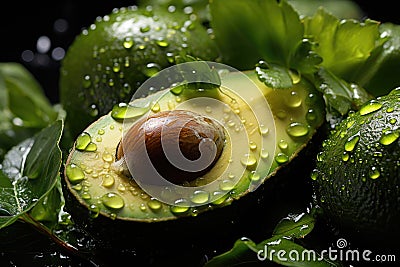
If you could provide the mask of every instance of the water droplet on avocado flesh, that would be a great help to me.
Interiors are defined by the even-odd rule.
[[[261,99],[252,99],[250,104],[239,97],[247,93],[243,88],[247,83],[242,76],[233,73],[224,75],[227,86],[222,92],[212,96],[226,105],[222,107],[207,105],[192,105],[183,92],[177,97],[176,92],[162,90],[145,98],[137,99],[131,103],[117,105],[114,109],[86,128],[83,135],[86,144],[89,140],[98,147],[94,152],[80,150],[75,146],[70,153],[67,164],[73,164],[81,169],[85,176],[74,183],[66,179],[69,188],[77,198],[87,206],[96,205],[97,214],[119,219],[150,222],[176,219],[182,216],[193,216],[210,209],[222,207],[246,194],[251,186],[259,184],[270,177],[296,154],[312,136],[318,126],[322,124],[323,115],[317,116],[311,126],[307,118],[310,108],[320,115],[324,113],[323,102],[306,82],[301,81],[295,85],[293,90],[281,91],[272,90],[261,83],[253,72],[244,72],[257,86],[261,93]],[[123,117],[128,116],[132,124],[141,117],[172,109],[170,108],[188,109],[217,119],[230,133],[229,141],[247,152],[239,155],[232,154],[227,143],[221,156],[212,170],[201,178],[187,184],[187,186],[200,186],[214,181],[218,182],[217,191],[195,190],[185,201],[177,199],[175,205],[169,205],[149,195],[131,178],[121,173],[121,169],[115,161],[115,152],[123,132]],[[252,111],[252,106],[266,98],[275,118],[270,121],[258,122]],[[293,96],[295,90],[296,103],[288,106],[287,97]],[[132,107],[138,116],[130,116],[126,109]],[[240,138],[242,133],[248,134],[248,140],[242,142]],[[263,167],[254,171],[255,166],[268,166],[272,168]],[[313,101],[307,100],[312,91]],[[284,117],[276,115],[282,112],[286,113]],[[77,190],[78,186],[85,187],[85,190]],[[238,183],[233,182],[238,177]],[[202,208],[197,209],[193,204]],[[82,185],[87,181],[89,185]],[[85,199],[86,194],[91,197]]]
[[[316,170],[320,179],[313,180],[317,203],[324,211],[325,216],[343,230],[366,242],[369,242],[363,238],[367,236],[372,240],[376,234],[381,238],[385,235],[396,233],[400,220],[393,215],[400,213],[400,205],[398,199],[400,192],[400,150],[399,133],[400,125],[399,121],[400,113],[399,100],[394,92],[366,103],[359,111],[351,114],[337,126],[326,141],[320,153],[324,156],[322,161],[316,161]]]

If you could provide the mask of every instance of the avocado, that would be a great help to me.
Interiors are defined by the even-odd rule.
[[[395,236],[399,236],[400,210],[400,88],[392,90],[389,94],[367,102],[356,112],[350,113],[330,134],[328,139],[324,142],[321,150],[317,155],[316,167],[312,174],[316,203],[322,210],[323,217],[329,224],[364,244],[370,244],[379,240],[386,240],[385,244]]]
[[[175,88],[164,89],[143,98],[138,98],[127,104],[120,104],[86,128],[76,140],[65,164],[64,185],[71,214],[100,239],[125,246],[156,242],[175,242],[177,247],[184,246],[185,241],[212,235],[225,237],[236,230],[236,226],[233,221],[251,216],[239,216],[240,212],[257,213],[252,211],[263,196],[257,200],[245,201],[245,196],[263,191],[257,187],[262,187],[269,178],[275,176],[278,170],[293,160],[299,152],[305,148],[324,121],[324,104],[321,96],[306,79],[297,80],[292,89],[278,90],[270,88],[260,81],[255,71],[233,72],[221,73],[221,85],[220,89],[200,90],[185,89],[181,92]],[[196,179],[179,184],[190,193],[182,197],[160,199],[172,191],[167,188],[160,194],[150,194],[121,169],[116,158],[122,135],[144,116],[154,116],[159,113],[178,109],[192,111],[214,119],[222,125],[226,133],[225,143],[221,155],[210,170]],[[234,207],[236,203],[248,203],[241,207],[236,206],[237,211],[232,211],[228,207]],[[144,157],[142,153],[137,153],[136,157]],[[258,108],[267,105],[269,109]]]
[[[108,112],[116,103],[129,101],[136,89],[147,79],[166,67],[171,66],[178,55],[189,55],[214,62],[219,56],[217,47],[205,28],[195,17],[185,14],[182,10],[170,11],[160,8],[130,6],[112,10],[110,14],[97,18],[95,22],[80,33],[69,47],[64,58],[61,63],[59,88],[60,92],[60,102],[68,115],[66,119],[66,127],[73,140],[90,123]]]

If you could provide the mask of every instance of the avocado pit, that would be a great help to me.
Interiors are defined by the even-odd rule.
[[[124,173],[131,177],[135,174],[135,170],[140,171],[141,175],[145,174],[146,168],[155,168],[161,177],[174,184],[184,184],[202,176],[210,170],[215,164],[219,158],[223,150],[226,138],[222,126],[214,120],[201,114],[186,110],[173,110],[160,112],[149,116],[145,116],[140,119],[128,130],[119,143],[116,150],[116,161],[122,165]],[[152,165],[149,166],[148,158]]]

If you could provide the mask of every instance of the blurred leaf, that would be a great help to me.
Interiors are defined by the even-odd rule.
[[[372,94],[377,97],[387,94],[393,89],[400,86],[400,81],[398,77],[400,72],[400,25],[389,23],[382,23],[379,28],[380,36],[377,47],[372,51],[370,56],[366,62],[355,71],[353,80],[365,88]]]
[[[19,63],[0,63],[0,162],[4,157],[5,153],[12,147],[33,135],[56,120],[58,115],[57,111],[53,108],[44,94],[43,90],[33,76]]]
[[[39,201],[55,186],[61,164],[62,156],[58,144],[60,140],[63,127],[62,121],[55,121],[52,125],[45,128],[31,138],[27,139],[11,149],[6,155],[1,167],[0,180],[1,178],[0,189],[0,211],[7,216],[0,217],[0,229],[10,224],[30,210]]]
[[[290,58],[299,44],[303,40],[304,29],[297,12],[285,1],[267,0],[263,1],[251,0],[244,1],[240,0],[230,0],[229,2],[222,0],[212,0],[210,3],[211,19],[211,25],[214,31],[216,41],[220,48],[223,62],[241,70],[248,69],[252,69],[259,60],[264,60],[268,62],[282,65],[287,67],[290,62]]]

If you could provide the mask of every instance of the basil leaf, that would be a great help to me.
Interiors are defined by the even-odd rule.
[[[58,145],[60,140],[63,128],[63,122],[59,120],[45,128],[31,138],[27,139],[11,149],[6,155],[1,167],[0,184],[0,210],[5,216],[1,217],[0,223],[0,229],[10,224],[30,210],[39,201],[55,186],[61,165],[62,158],[62,154]]]

